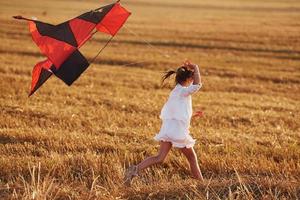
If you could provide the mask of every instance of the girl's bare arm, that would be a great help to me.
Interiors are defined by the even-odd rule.
[[[198,65],[194,64],[190,63],[192,62],[186,61],[184,63],[185,67],[186,66],[192,70],[194,71],[193,82],[194,85],[201,84],[201,78],[200,71]]]
[[[192,66],[194,70],[193,83],[194,85],[201,84],[201,78],[200,71],[198,65],[193,64],[190,66]]]

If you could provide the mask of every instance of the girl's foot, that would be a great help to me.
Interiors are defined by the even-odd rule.
[[[132,179],[136,176],[138,176],[138,169],[136,165],[132,165],[126,170],[124,178],[124,183],[126,186],[130,186],[131,184]]]

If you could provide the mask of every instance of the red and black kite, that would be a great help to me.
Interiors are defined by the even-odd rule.
[[[29,29],[31,33],[33,41],[35,42],[40,49],[41,53],[45,55],[47,59],[36,64],[33,69],[30,96],[53,74],[70,86],[87,68],[90,64],[86,58],[80,53],[79,48],[94,34],[93,30],[99,31],[110,35],[113,37],[127,20],[131,13],[121,6],[119,2],[108,5],[102,7],[85,13],[70,20],[57,25],[53,25],[39,21],[16,16],[13,18],[28,20],[29,22]]]

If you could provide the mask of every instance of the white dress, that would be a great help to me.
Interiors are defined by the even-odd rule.
[[[187,148],[193,147],[195,141],[190,135],[189,129],[190,125],[190,121],[192,116],[192,102],[191,95],[199,90],[202,86],[202,84],[193,85],[187,86],[189,87],[184,87],[179,84],[178,83],[171,92],[167,101],[164,105],[161,111],[160,117],[162,120],[162,125],[160,130],[158,134],[154,138],[155,140],[160,141],[164,141],[171,142],[174,147],[182,148],[186,147]]]

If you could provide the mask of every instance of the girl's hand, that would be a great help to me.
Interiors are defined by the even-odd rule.
[[[187,60],[182,64],[189,69],[194,70],[197,65],[190,62],[190,61]]]
[[[199,110],[197,112],[196,110],[192,116],[193,117],[203,117],[204,113],[203,111]]]
[[[193,83],[194,85],[201,84],[201,78],[199,69],[198,65],[194,64],[193,64],[189,61],[187,60],[183,63],[185,67],[188,67],[186,68],[190,70],[194,73],[193,78]]]

